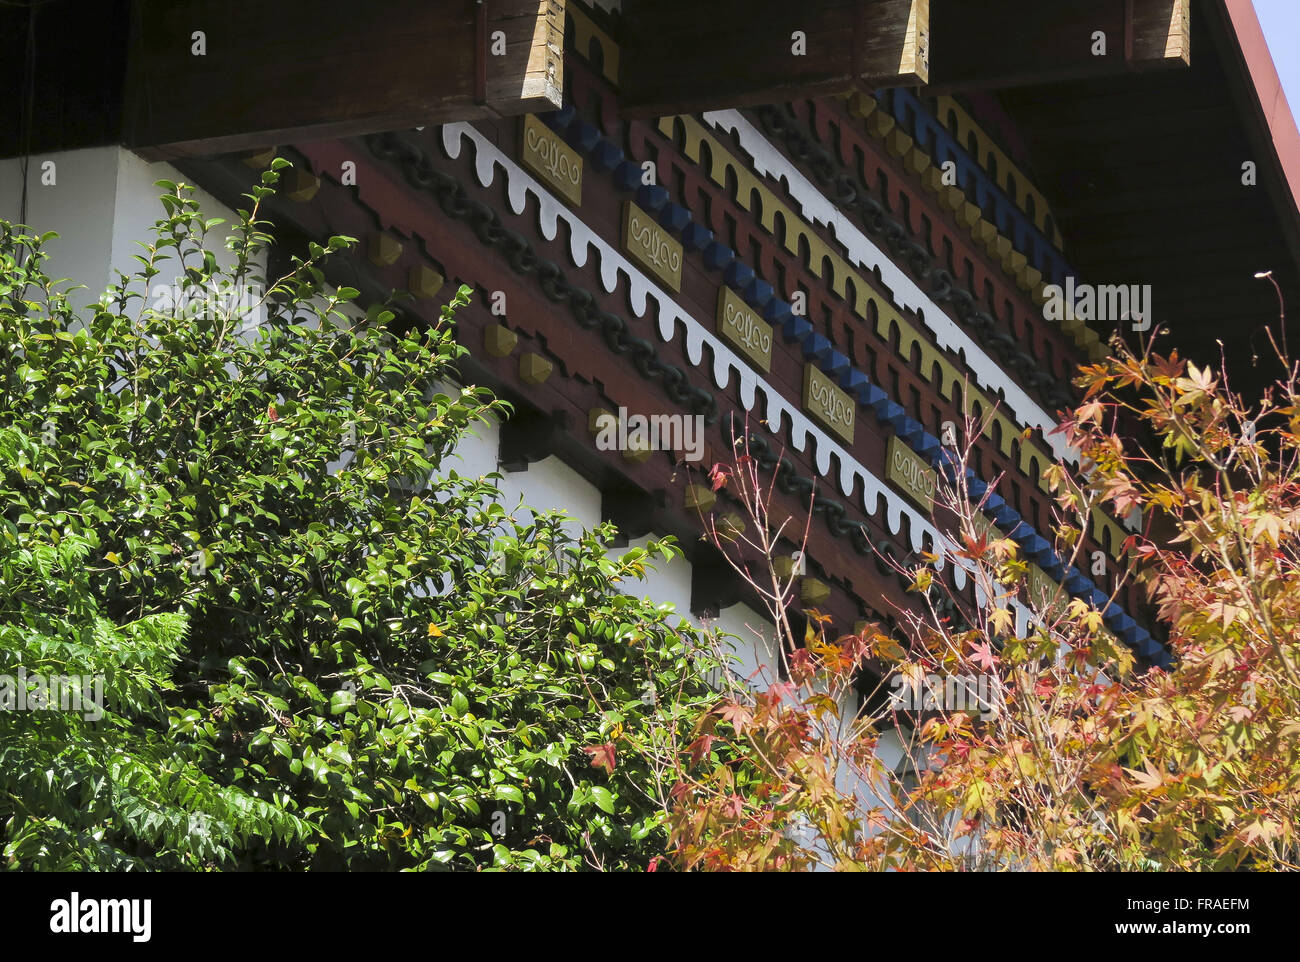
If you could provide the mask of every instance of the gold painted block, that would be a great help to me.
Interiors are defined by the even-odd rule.
[[[1031,266],[1026,265],[1021,270],[1017,276],[1017,284],[1020,289],[1027,292],[1031,292],[1035,290],[1042,281],[1042,275],[1039,270]]]
[[[402,254],[403,246],[395,237],[385,233],[377,232],[369,235],[367,242],[367,259],[377,267],[388,267],[395,263]]]
[[[545,382],[553,372],[553,366],[551,362],[537,353],[530,352],[522,355],[519,360],[519,376],[525,383],[536,386]]]
[[[928,516],[932,513],[934,498],[937,492],[937,475],[927,464],[898,437],[894,436],[889,441],[886,453],[886,480],[895,485]]]
[[[729,286],[724,285],[720,287],[716,319],[716,331],[723,339],[764,372],[770,372],[773,339],[773,327],[766,322],[737,294]]]
[[[851,115],[861,118],[866,118],[876,110],[877,102],[874,98],[864,93],[856,92],[848,98],[848,108]]]
[[[434,298],[444,284],[444,279],[440,273],[422,264],[412,266],[408,274],[408,290],[418,298]]]
[[[946,189],[947,185],[943,183],[943,171],[941,167],[937,166],[932,166],[922,174],[921,180],[923,188],[932,194]]]
[[[638,263],[675,292],[680,290],[683,259],[683,246],[674,238],[652,217],[635,204],[629,201],[624,204],[623,229],[623,247]]]
[[[715,526],[719,535],[730,540],[734,540],[744,533],[747,526],[745,521],[738,513],[730,512],[718,519]]]
[[[485,327],[484,334],[484,348],[492,357],[504,357],[510,354],[518,344],[518,335],[500,323]]]
[[[299,169],[291,170],[285,180],[287,188],[283,193],[291,200],[302,203],[310,201],[320,188],[320,179],[307,171]]]
[[[582,201],[583,157],[533,114],[523,116],[521,132],[521,161],[526,168],[573,206],[580,206]]]
[[[598,434],[605,429],[606,419],[616,420],[616,415],[607,409],[602,407],[591,408],[588,417],[588,431],[593,434]]]
[[[249,167],[258,170],[264,170],[270,166],[271,162],[275,157],[278,148],[274,147],[269,147],[264,150],[250,154],[242,158],[242,163]]]
[[[806,607],[815,607],[823,604],[829,599],[831,591],[829,586],[820,580],[808,577],[803,577],[800,582],[800,597],[802,604]]]
[[[977,205],[967,202],[957,211],[955,217],[960,226],[967,228],[971,227],[980,220],[982,212]]]
[[[880,138],[886,137],[896,125],[896,120],[891,114],[882,110],[875,110],[866,119],[866,127],[873,136]]]
[[[1000,234],[995,237],[986,243],[986,250],[996,259],[1000,261],[1010,254],[1012,247],[1010,239]]]
[[[918,147],[913,147],[906,156],[904,162],[905,167],[913,174],[921,174],[931,166],[931,160],[924,150]]]
[[[831,377],[812,364],[806,364],[803,391],[803,408],[821,423],[849,444],[853,443],[856,412],[856,404],[850,396],[835,384]]]
[[[900,128],[895,127],[886,138],[886,146],[889,152],[897,157],[904,157],[913,147],[913,139]]]

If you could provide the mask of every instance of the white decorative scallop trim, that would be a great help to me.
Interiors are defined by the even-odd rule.
[[[1022,427],[1040,427],[1057,458],[1078,464],[1079,452],[1054,432],[1058,423],[1016,384],[1006,378],[1001,368],[934,301],[832,203],[781,152],[737,110],[704,112],[703,119],[717,129],[734,133],[758,173],[784,184],[807,220],[827,227],[841,244],[850,263],[868,272],[878,272],[881,282],[899,308],[912,310],[934,335],[938,345],[963,357],[981,386],[1001,396]]]
[[[685,352],[692,364],[700,367],[705,343],[714,354],[713,379],[717,387],[725,391],[733,375],[739,377],[740,399],[746,411],[755,411],[760,391],[764,400],[764,418],[769,429],[780,436],[784,420],[789,418],[791,443],[801,453],[814,443],[814,463],[821,476],[832,478],[832,456],[839,461],[838,486],[842,495],[852,500],[858,480],[863,484],[862,507],[868,516],[878,517],[883,503],[885,528],[897,538],[904,518],[908,519],[911,550],[921,552],[928,534],[939,561],[934,567],[941,572],[949,556],[958,546],[812,422],[799,408],[764,380],[717,337],[470,124],[461,122],[442,126],[443,148],[452,159],[460,157],[462,138],[473,143],[475,173],[482,188],[492,187],[498,164],[506,174],[507,198],[514,214],[523,214],[529,193],[537,199],[539,228],[548,241],[556,240],[560,219],[569,227],[570,257],[581,268],[594,248],[599,260],[599,274],[606,293],[614,293],[620,272],[628,279],[629,300],[636,317],[645,317],[652,297],[658,306],[657,328],[663,342],[673,341],[679,321],[686,332]],[[959,591],[966,587],[969,562],[954,555],[953,580]],[[1004,599],[1016,611],[1016,632],[1021,633],[1032,617],[1028,609],[1016,599]],[[978,584],[973,585],[980,607],[991,603]]]

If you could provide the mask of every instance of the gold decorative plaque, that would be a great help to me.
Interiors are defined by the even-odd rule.
[[[623,225],[623,246],[636,261],[675,292],[680,290],[683,259],[683,247],[655,219],[629,200],[624,206]]]
[[[973,526],[976,532],[984,537],[985,541],[990,543],[995,541],[1002,540],[1004,536],[1001,531],[997,529],[993,521],[982,512],[977,510],[972,515]]]
[[[716,321],[716,329],[720,336],[738,350],[764,372],[770,372],[773,328],[764,321],[729,287],[723,285],[720,289]]]
[[[933,500],[937,491],[937,475],[927,464],[898,437],[894,436],[889,441],[886,453],[886,479],[900,488],[905,495],[928,514],[932,514]]]
[[[523,117],[521,147],[523,165],[572,205],[579,206],[582,200],[583,161],[581,155],[532,114]]]
[[[803,407],[825,426],[849,444],[853,443],[856,410],[856,406],[852,398],[835,384],[833,380],[814,365],[806,364],[803,397]]]
[[[1027,569],[1026,588],[1030,604],[1036,608],[1045,608],[1048,602],[1055,598],[1060,590],[1060,585],[1046,574],[1038,565],[1029,562]],[[1062,590],[1061,595],[1063,599],[1068,600],[1068,596]]]

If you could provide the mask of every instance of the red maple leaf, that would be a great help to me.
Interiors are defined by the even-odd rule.
[[[787,681],[779,681],[771,684],[766,694],[770,697],[772,704],[777,704],[781,702],[794,700],[796,695],[796,689],[795,685]]]
[[[789,669],[791,676],[800,679],[810,676],[814,672],[814,667],[811,653],[805,648],[799,648],[790,653],[788,657]]]
[[[685,782],[677,782],[670,788],[669,793],[674,800],[680,804],[691,794],[691,787],[689,783]]]
[[[728,481],[729,474],[726,468],[720,463],[715,463],[709,471],[709,477],[713,491],[718,491],[725,487]]]
[[[615,746],[611,741],[600,745],[583,747],[583,751],[591,757],[591,767],[605,769],[608,774],[612,774],[616,766],[616,759]]]
[[[736,794],[732,794],[723,802],[723,812],[733,818],[740,818],[744,810],[744,802],[742,798]]]
[[[986,642],[980,645],[974,645],[971,660],[976,666],[985,668],[987,670],[991,671],[995,668],[997,661],[996,656],[993,654],[990,643]]]
[[[721,719],[730,723],[738,734],[742,733],[752,720],[752,715],[748,709],[732,700],[724,703],[715,711]]]
[[[710,754],[712,745],[716,740],[715,736],[708,734],[704,734],[698,738],[689,746],[692,762],[698,764]]]

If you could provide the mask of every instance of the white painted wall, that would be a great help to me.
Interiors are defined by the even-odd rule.
[[[56,278],[68,278],[88,288],[71,296],[78,308],[94,302],[117,279],[116,270],[129,273],[140,264],[131,258],[142,250],[135,242],[151,239],[150,227],[166,213],[158,199],[161,189],[153,185],[160,178],[179,183],[186,180],[170,163],[148,163],[124,148],[111,146],[31,156],[27,174],[28,202],[25,224],[38,234],[54,230],[61,236],[48,242],[47,273]],[[22,183],[20,159],[0,159],[0,218],[17,223],[20,215]],[[192,195],[201,203],[205,218],[224,217],[228,223],[214,230],[212,247],[219,252],[219,262],[228,266],[234,260],[224,248],[224,238],[236,215],[207,192],[197,188]],[[154,282],[172,281],[165,270]]]
[[[555,456],[549,457],[520,472],[506,472],[498,467],[499,429],[496,424],[479,424],[442,466],[473,478],[500,471],[501,475],[502,506],[512,513],[520,503],[539,510],[562,511],[573,518],[572,532],[593,528],[600,523],[601,496],[597,488]],[[645,581],[629,586],[629,590],[658,604],[671,603],[680,615],[698,628],[713,627],[746,640],[739,648],[736,670],[745,678],[763,665],[774,678],[776,662],[769,621],[745,605],[736,605],[721,612],[719,617],[708,622],[690,614],[691,586],[691,565],[680,556],[670,563],[656,562],[655,570],[647,570]],[[628,547],[642,547],[652,538],[646,537],[631,541]],[[446,385],[443,391],[455,391],[454,386]]]

